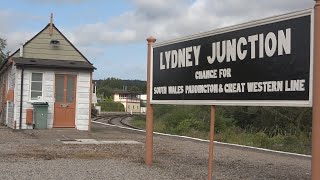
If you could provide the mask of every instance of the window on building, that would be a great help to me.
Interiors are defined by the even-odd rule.
[[[124,94],[119,94],[120,99],[126,99],[126,95]]]
[[[43,74],[41,73],[32,73],[31,82],[31,100],[40,100],[42,99],[42,95],[43,91],[42,88],[43,78]]]

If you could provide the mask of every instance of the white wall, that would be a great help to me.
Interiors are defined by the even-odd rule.
[[[90,77],[90,73],[88,72],[80,72],[77,77],[77,91],[76,102],[77,100],[76,109],[76,128],[80,130],[88,130],[89,128],[90,108],[90,84],[91,86]]]
[[[32,125],[26,125],[26,109],[33,109],[33,107],[32,103],[35,102],[30,99],[30,92],[31,76],[32,72],[36,72],[43,73],[43,80],[42,87],[43,91],[42,96],[42,100],[38,100],[41,102],[48,102],[49,105],[48,110],[47,124],[48,128],[52,128],[53,124],[54,104],[54,81],[55,75],[53,71],[35,70],[25,69],[24,73],[23,92],[23,106],[22,113],[22,129],[33,129]],[[20,101],[21,75],[21,69],[17,69],[16,73],[16,77],[15,98],[15,110],[16,118],[15,116],[17,128],[19,128],[20,116]]]
[[[141,100],[146,101],[147,99],[147,95],[145,94],[140,94],[142,95],[138,95],[138,98]]]
[[[119,101],[122,101],[120,100],[119,94],[114,94],[113,100],[114,102],[119,102]],[[123,100],[123,99],[122,100]]]
[[[125,105],[126,109],[127,107],[126,112],[135,112],[136,113],[141,111],[140,108],[140,102],[127,102],[126,107]]]
[[[48,117],[47,121],[48,128],[52,128],[54,119],[54,105],[55,99],[54,95],[55,83],[55,74],[76,74],[77,78],[76,111],[76,117],[75,121],[76,129],[83,130],[89,130],[89,122],[90,112],[89,108],[90,88],[90,72],[79,72],[67,70],[65,71],[57,71],[46,69],[48,70],[25,69],[24,73],[23,94],[23,100],[22,129],[31,129],[32,126],[26,126],[26,109],[33,109],[33,105],[31,104],[35,101],[31,101],[30,96],[30,92],[31,72],[43,72],[43,95],[42,102],[48,102],[49,105],[48,110]],[[19,128],[20,110],[20,97],[21,75],[21,69],[17,69],[15,77],[15,92],[14,97],[15,111],[15,115],[16,127]]]
[[[146,113],[146,107],[140,107],[140,112],[142,113]]]

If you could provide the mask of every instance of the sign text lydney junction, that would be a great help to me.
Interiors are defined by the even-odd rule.
[[[311,67],[312,63],[311,58],[311,33],[312,17],[310,11],[301,13],[271,18],[260,21],[227,28],[203,35],[196,36],[186,39],[160,44],[155,44],[153,50],[152,73],[152,103],[175,104],[248,105],[275,105],[298,106],[311,106]]]

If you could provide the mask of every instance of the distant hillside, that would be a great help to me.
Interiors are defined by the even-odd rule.
[[[111,96],[113,91],[120,90],[124,90],[126,87],[126,90],[131,91],[137,91],[141,93],[141,94],[145,94],[146,92],[146,81],[136,80],[124,80],[111,77],[113,78],[109,78],[102,80],[95,80],[92,82],[96,83],[97,87],[97,93],[98,97],[109,97]]]

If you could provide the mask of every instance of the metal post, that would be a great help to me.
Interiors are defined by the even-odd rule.
[[[20,111],[19,126],[19,130],[23,129],[22,128],[22,121],[23,105],[23,93],[24,85],[23,87],[24,81],[24,66],[22,66],[21,74],[21,78],[20,93]]]
[[[150,105],[150,100],[151,94],[150,96],[151,84],[150,85],[151,81],[150,73],[151,69],[152,49],[152,44],[154,44],[156,40],[155,38],[151,36],[152,37],[147,38],[148,44],[148,48],[147,67],[147,103],[146,122],[146,136],[145,155],[145,162],[147,166],[151,166],[153,161],[153,108],[151,104]]]
[[[212,174],[213,168],[212,169],[213,164],[213,159],[214,151],[213,153],[214,141],[214,130],[215,116],[216,108],[215,106],[211,106],[210,119],[210,137],[209,152],[208,169],[208,180],[212,180],[212,178],[213,172]]]
[[[313,85],[313,98],[312,119],[312,180],[319,180],[320,178],[320,169],[319,171],[320,165],[320,90],[319,92],[320,86],[320,50],[319,52],[320,44],[320,33],[319,35],[320,27],[320,22],[319,24],[320,18],[320,0],[315,0],[314,15],[314,69],[313,74],[314,72]]]

